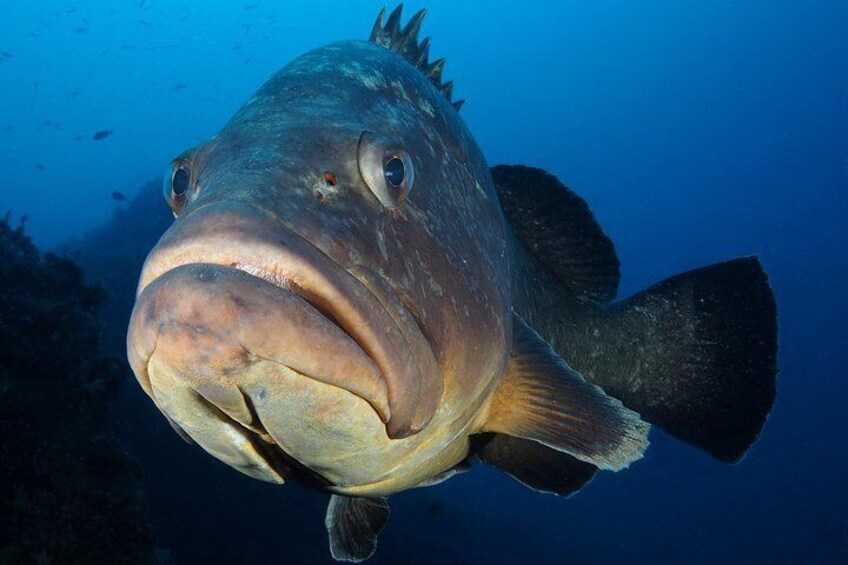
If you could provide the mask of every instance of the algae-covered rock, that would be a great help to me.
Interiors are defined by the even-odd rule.
[[[119,358],[101,355],[97,312],[106,296],[99,287],[86,285],[80,269],[73,261],[50,254],[41,254],[24,232],[23,224],[12,228],[8,217],[0,221],[0,563],[153,563],[156,550],[152,533],[144,520],[139,467],[124,452],[107,412],[107,399],[127,373],[126,365]]]
[[[161,235],[175,219],[162,196],[161,181],[153,181],[143,185],[136,194],[115,208],[112,217],[78,237],[61,245],[61,251],[74,257],[90,281],[94,281],[108,292],[108,300],[103,304],[98,313],[102,330],[101,343],[104,351],[124,355],[126,332],[135,297],[135,292],[144,260]],[[134,387],[134,377],[129,376]]]

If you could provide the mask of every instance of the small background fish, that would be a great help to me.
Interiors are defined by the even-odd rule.
[[[110,129],[105,130],[100,130],[96,132],[92,135],[92,140],[99,141],[111,136],[114,132]]]

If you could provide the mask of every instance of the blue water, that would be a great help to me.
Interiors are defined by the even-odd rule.
[[[491,163],[522,163],[549,169],[584,197],[615,244],[622,263],[622,297],[680,271],[742,255],[759,254],[775,288],[780,320],[779,389],[776,405],[759,441],[740,464],[728,466],[655,430],[648,457],[620,474],[605,473],[568,501],[535,493],[482,466],[441,485],[393,496],[391,521],[381,537],[374,563],[561,563],[760,563],[848,563],[848,462],[845,417],[848,388],[848,306],[843,289],[848,269],[848,7],[844,1],[648,2],[543,2],[534,0],[463,3],[433,0],[407,3],[407,12],[428,7],[423,33],[433,36],[432,54],[449,58],[446,76],[457,81],[455,96],[468,100],[461,112]],[[0,122],[0,209],[28,215],[28,232],[47,250],[108,220],[117,204],[109,195],[117,190],[131,197],[179,153],[214,133],[271,72],[304,51],[336,40],[366,37],[382,2],[202,2],[45,0],[4,6],[0,32]],[[326,497],[293,486],[271,487],[241,476],[176,437],[131,381],[115,411],[128,449],[143,466],[151,526],[175,562],[314,562],[328,559],[323,521]],[[105,140],[91,139],[100,129],[113,131]]]

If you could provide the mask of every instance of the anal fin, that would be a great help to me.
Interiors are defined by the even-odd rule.
[[[514,344],[503,380],[495,394],[488,419],[481,431],[498,433],[534,441],[567,454],[602,469],[620,470],[641,457],[648,445],[649,424],[641,420],[638,414],[624,407],[621,402],[605,394],[602,389],[590,383],[565,363],[538,334],[518,316],[513,315]]]
[[[594,476],[597,471],[595,466],[577,459],[568,454],[545,446],[535,441],[499,434],[481,434],[473,437],[474,453],[482,461],[506,473],[519,482],[536,490],[565,497],[572,495],[585,486]]]
[[[328,506],[325,523],[329,536],[331,554],[336,561],[359,562],[369,558],[375,552],[378,536],[389,518],[389,508],[386,498],[361,498],[333,495]]]

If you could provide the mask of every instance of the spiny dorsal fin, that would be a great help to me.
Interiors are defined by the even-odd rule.
[[[453,103],[452,98],[453,81],[442,83],[442,72],[445,60],[439,59],[430,64],[429,59],[430,38],[426,37],[419,42],[418,37],[423,20],[426,14],[426,10],[422,9],[413,15],[405,27],[401,28],[401,22],[403,2],[390,13],[384,24],[386,12],[385,8],[380,11],[371,32],[369,40],[403,56],[407,61],[418,69],[445,97],[454,107],[458,111],[464,102],[464,99]]]
[[[649,425],[635,412],[624,407],[621,402],[605,394],[603,390],[585,380],[582,375],[569,367],[533,329],[518,316],[513,314],[514,341],[503,379],[495,393],[488,417],[481,431],[498,433],[534,441],[563,452],[599,468],[617,471],[642,457],[648,445]]]
[[[521,242],[577,297],[593,302],[605,303],[615,298],[620,277],[619,264],[613,244],[603,232],[585,201],[544,170],[518,165],[501,165],[492,168],[491,172],[505,216]]]

